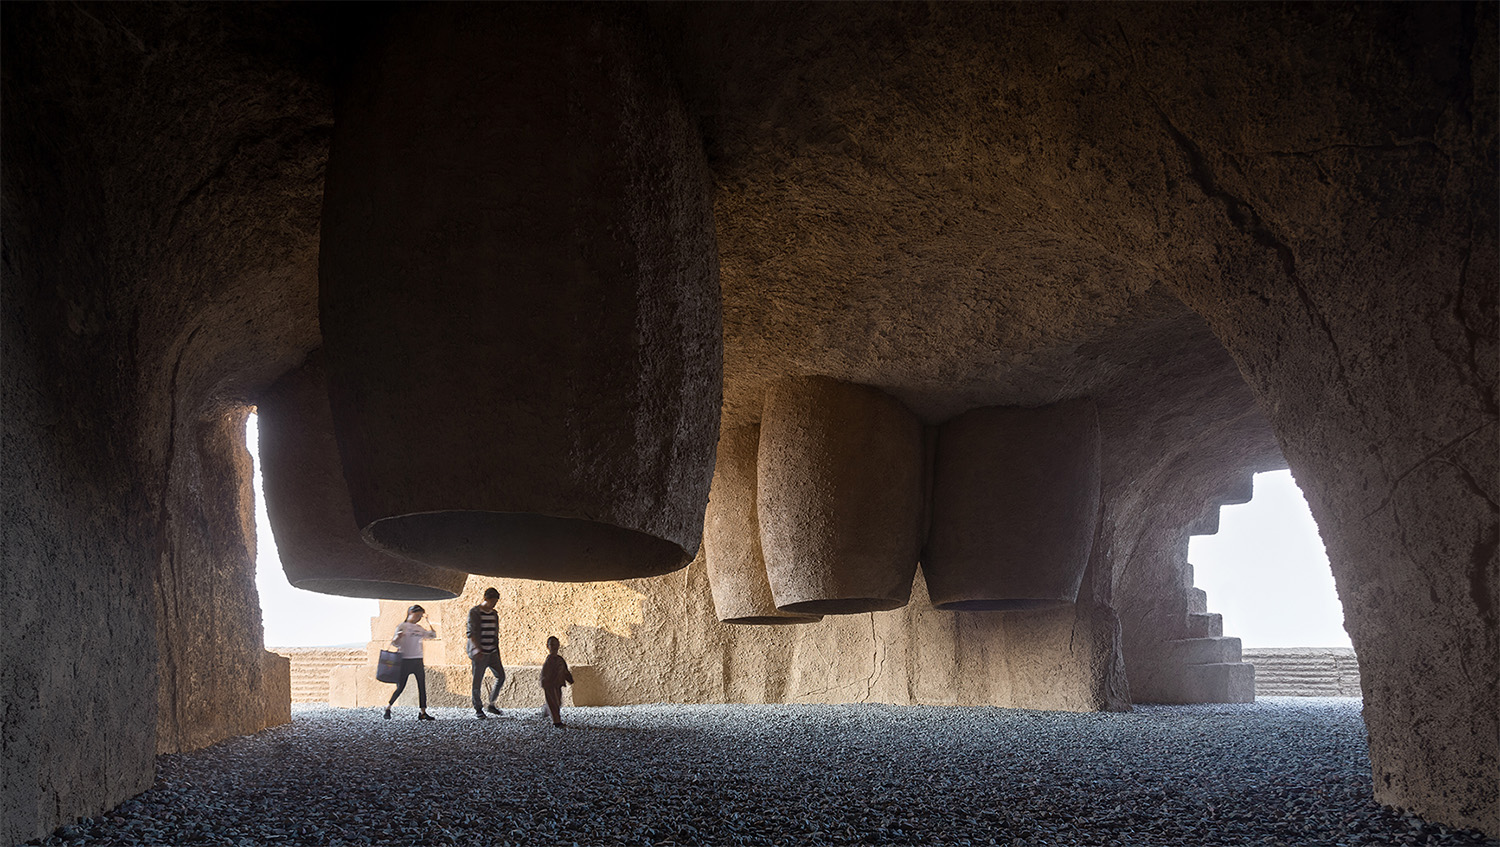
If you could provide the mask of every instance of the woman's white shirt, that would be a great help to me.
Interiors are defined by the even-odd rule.
[[[394,639],[400,656],[404,659],[423,659],[423,641],[427,639],[436,638],[436,633],[417,624],[403,622],[397,626]]]

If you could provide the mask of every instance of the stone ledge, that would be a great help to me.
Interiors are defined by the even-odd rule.
[[[1244,660],[1256,666],[1256,693],[1260,696],[1362,696],[1360,672],[1356,655],[1351,648],[1247,648],[1242,651]]]

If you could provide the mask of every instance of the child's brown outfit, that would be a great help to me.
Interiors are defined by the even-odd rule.
[[[547,657],[542,667],[540,678],[540,683],[544,693],[547,707],[551,714],[554,726],[562,726],[560,711],[563,686],[575,682],[565,660],[560,655],[553,653]]]

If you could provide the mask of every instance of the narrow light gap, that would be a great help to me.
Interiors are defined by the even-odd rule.
[[[312,592],[294,587],[286,580],[266,510],[258,445],[258,417],[253,411],[246,422],[246,444],[254,465],[253,482],[256,515],[257,587],[261,604],[265,646],[270,649],[296,647],[364,647],[370,639],[370,619],[379,614],[378,600],[340,597]]]
[[[1321,538],[1305,500],[1289,470],[1255,474],[1252,502],[1221,508],[1218,534],[1190,537],[1189,559],[1194,569],[1195,585],[1207,593],[1209,611],[1223,614],[1224,635],[1240,637],[1245,648],[1348,648],[1352,646],[1343,624],[1344,616]]]

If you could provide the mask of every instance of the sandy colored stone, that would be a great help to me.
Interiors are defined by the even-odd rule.
[[[777,609],[770,587],[761,550],[756,491],[759,426],[746,426],[722,433],[719,440],[714,477],[705,518],[703,555],[719,621],[749,625],[781,625],[816,621],[821,616],[787,613]]]
[[[761,546],[771,590],[778,608],[792,613],[841,614],[889,610],[906,604],[921,545],[924,490],[924,453],[920,423],[901,403],[878,389],[811,376],[786,378],[768,391],[758,445],[757,500]]]
[[[1096,534],[1100,507],[1099,432],[1097,414],[1092,400],[1082,399],[1035,409],[991,408],[972,410],[942,425],[938,432],[932,477],[931,516],[922,568],[936,607],[957,610],[997,610],[1039,608],[1075,602]]]
[[[1440,822],[1500,831],[1500,495],[1497,326],[1496,7],[1492,4],[1117,6],[1090,4],[651,4],[643,12],[708,156],[719,256],[726,428],[759,423],[768,385],[808,372],[887,391],[930,427],[972,408],[1094,397],[1100,415],[1102,508],[1097,539],[1073,608],[955,614],[925,607],[920,575],[906,608],[791,627],[725,627],[716,622],[702,563],[651,582],[505,585],[515,653],[544,650],[536,636],[559,633],[570,661],[598,663],[604,695],[623,701],[716,699],[983,703],[1034,708],[1119,708],[1169,687],[1162,644],[1191,634],[1220,635],[1212,615],[1191,614],[1184,529],[1203,517],[1223,479],[1289,465],[1311,501],[1359,654],[1376,798]],[[0,843],[30,840],[79,815],[96,815],[150,784],[156,752],[213,742],[263,725],[278,681],[264,669],[242,492],[245,463],[230,458],[235,415],[319,343],[317,253],[334,88],[344,54],[378,23],[365,5],[3,4],[3,153],[3,449],[0,602],[29,637],[0,664],[6,743],[0,777]],[[108,631],[114,660],[101,668],[76,648],[80,621]],[[399,307],[380,315],[387,340],[430,319]],[[612,438],[608,462],[678,465]],[[449,376],[463,391],[510,373],[483,367]],[[521,160],[496,158],[470,174],[531,175]],[[646,438],[674,428],[672,415],[632,417]],[[565,391],[551,361],[523,350],[519,359]],[[584,388],[578,396],[602,409],[632,392]],[[674,532],[698,531],[679,511]]]
[[[796,626],[742,626],[719,622],[702,555],[684,571],[667,577],[592,584],[571,584],[472,576],[460,598],[424,604],[441,638],[425,643],[426,664],[451,668],[465,666],[463,629],[469,609],[480,602],[485,587],[499,590],[500,653],[506,665],[538,665],[546,656],[546,637],[557,636],[569,664],[593,667],[588,702],[597,704],[769,702],[939,704],[1092,711],[1110,707],[1105,684],[1114,642],[1082,624],[1090,613],[1070,607],[1022,612],[946,612],[931,607],[919,572],[909,605],[890,611],[828,617]],[[372,678],[376,651],[387,642],[404,614],[405,604],[383,601],[361,673]]]
[[[389,553],[467,572],[574,581],[658,575],[680,569],[697,553],[712,472],[721,392],[721,318],[709,178],[699,142],[661,59],[641,46],[643,35],[626,11],[604,7],[459,5],[404,9],[371,38],[342,93],[329,162],[320,257],[320,308],[334,417],[356,517],[370,542]]]

